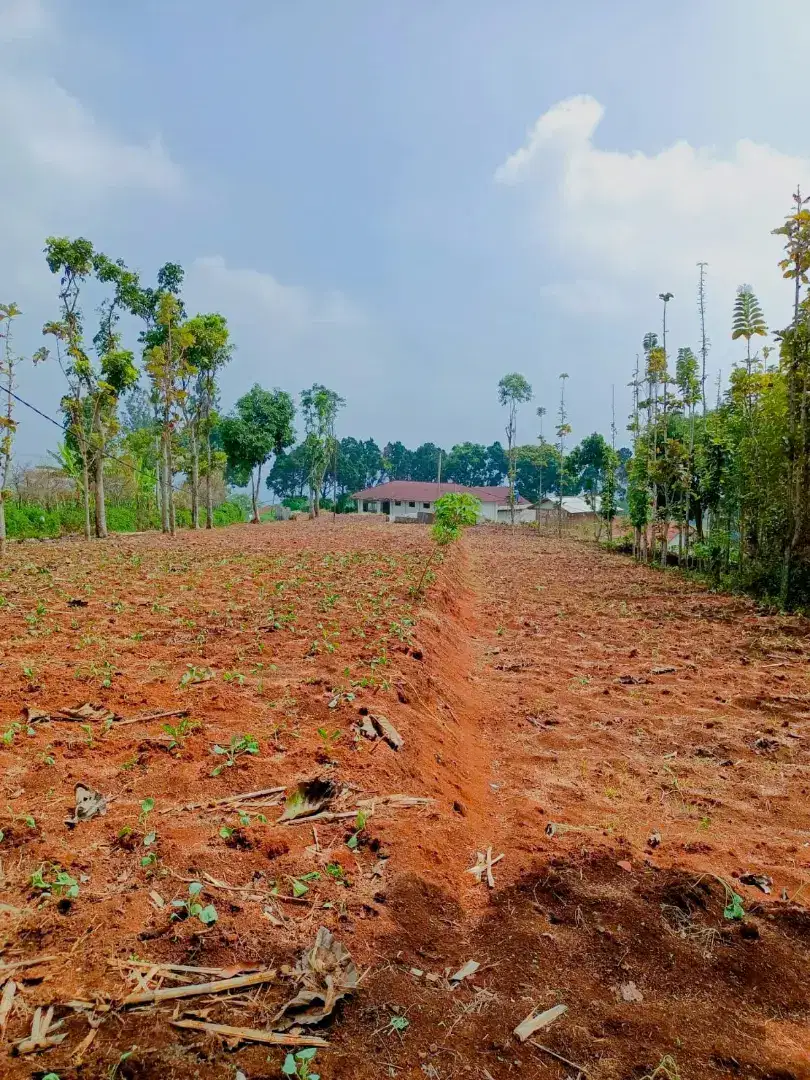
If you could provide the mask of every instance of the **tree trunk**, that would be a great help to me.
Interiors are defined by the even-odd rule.
[[[91,537],[90,490],[89,468],[87,460],[86,448],[84,448],[85,452],[82,453],[82,472],[83,494],[84,524],[84,532],[85,540],[89,541]]]
[[[165,534],[170,532],[169,492],[168,473],[168,458],[165,428],[161,435],[160,458],[159,469],[160,473],[161,515],[162,530]]]
[[[97,436],[98,444],[94,466],[95,496],[95,527],[96,537],[103,539],[108,537],[106,513],[106,508],[104,474],[104,452],[106,441],[106,433],[102,419],[98,415],[94,426]]]
[[[104,461],[103,454],[99,450],[95,464],[95,530],[97,538],[107,538],[108,534],[107,527],[104,476]]]
[[[199,452],[197,438],[196,424],[193,423],[190,427],[191,453],[191,506],[192,528],[198,530],[200,526],[199,521]]]
[[[251,476],[251,486],[253,513],[252,523],[256,524],[260,524],[260,519],[258,509],[258,494],[260,489],[261,475],[261,466],[259,464],[255,480]]]
[[[206,509],[206,529],[213,529],[212,480],[212,454],[210,424],[210,407],[206,398],[206,480],[205,487]]]

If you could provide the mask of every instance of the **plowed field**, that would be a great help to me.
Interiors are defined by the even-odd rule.
[[[323,926],[350,952],[360,983],[323,1024],[300,1031],[329,1041],[306,1067],[323,1077],[588,1077],[595,1080],[657,1078],[810,1078],[810,628],[805,620],[762,614],[752,605],[575,542],[504,527],[472,529],[438,569],[423,598],[412,594],[431,546],[427,529],[365,520],[322,520],[161,536],[15,545],[0,575],[0,948],[2,1076],[139,1080],[281,1076],[285,1049],[203,1029],[206,1024],[279,1032],[279,1010],[302,988],[296,966]],[[315,817],[278,822],[297,784],[328,780],[331,800]],[[126,996],[251,975],[261,980],[223,991],[139,1004]],[[523,1043],[512,1033],[522,1019],[562,1003],[567,1011]],[[77,783],[104,797],[103,813],[72,823]],[[375,718],[394,726],[402,747],[372,736]],[[467,873],[490,850],[493,876]],[[457,982],[450,977],[472,959],[479,968]]]

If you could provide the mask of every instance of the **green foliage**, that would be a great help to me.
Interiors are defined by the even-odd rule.
[[[335,436],[335,427],[338,411],[346,403],[337,393],[320,384],[315,384],[310,388],[301,392],[300,399],[305,428],[304,453],[307,464],[307,479],[313,495],[313,508],[315,515],[319,514],[320,502],[327,470],[330,466],[336,471],[338,446]]]
[[[459,538],[463,528],[474,525],[477,521],[481,506],[480,501],[472,495],[465,493],[447,493],[437,500],[434,507],[434,524],[432,528],[433,540],[440,546],[445,546]]]
[[[211,776],[219,776],[224,769],[233,767],[239,758],[246,755],[259,755],[259,744],[253,735],[233,735],[227,748],[216,743],[212,748],[212,753],[225,757],[225,761],[212,770]]]
[[[184,899],[175,899],[171,902],[175,910],[171,916],[172,920],[191,918],[197,918],[205,926],[210,926],[218,920],[218,916],[215,906],[211,904],[203,906],[200,902],[199,898],[204,887],[201,882],[194,881],[189,884],[188,891],[188,897]]]
[[[49,896],[59,899],[72,900],[79,896],[80,888],[78,882],[57,863],[44,863],[32,875],[30,881],[32,887],[40,892],[44,896]]]
[[[299,1080],[320,1080],[319,1074],[310,1071],[311,1064],[317,1053],[317,1048],[304,1048],[297,1051],[287,1053],[281,1068],[282,1075],[290,1077],[295,1077]]]
[[[294,441],[293,421],[295,409],[292,398],[287,392],[279,390],[269,391],[255,385],[237,401],[234,412],[220,421],[217,437],[228,459],[227,478],[241,487],[250,482],[254,520],[258,524],[258,494],[260,489],[262,469],[272,456],[279,454]]]

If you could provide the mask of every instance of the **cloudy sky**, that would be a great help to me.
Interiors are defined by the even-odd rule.
[[[696,262],[707,261],[711,372],[728,371],[739,351],[728,330],[735,286],[752,283],[774,328],[788,321],[791,287],[778,276],[779,241],[769,234],[787,210],[798,181],[810,192],[810,143],[804,118],[806,56],[810,53],[810,4],[802,0],[683,0],[664,9],[645,0],[387,0],[296,0],[144,0],[114,5],[107,0],[0,0],[0,114],[3,146],[0,173],[0,299],[22,306],[17,345],[33,352],[43,320],[56,315],[56,287],[40,251],[48,234],[83,235],[151,280],[161,262],[178,260],[187,270],[185,297],[189,310],[220,310],[228,317],[238,350],[222,384],[226,408],[255,381],[293,391],[323,381],[347,398],[341,433],[407,442],[490,441],[503,435],[495,385],[502,374],[518,369],[534,384],[535,401],[521,414],[519,436],[537,436],[536,405],[555,411],[559,373],[565,370],[574,438],[609,427],[611,386],[615,385],[620,430],[629,407],[628,382],[644,332],[660,327],[660,291],[672,291],[669,345],[697,345]],[[25,372],[19,392],[53,414],[62,390],[57,369]],[[24,414],[18,439],[21,458],[39,460],[54,437],[45,422]]]

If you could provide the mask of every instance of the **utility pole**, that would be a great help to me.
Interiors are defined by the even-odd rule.
[[[704,420],[707,412],[706,399],[706,377],[707,355],[709,344],[706,334],[705,323],[705,269],[709,263],[703,262],[698,262],[699,272],[698,298],[701,327],[701,353],[702,359],[701,390]]]
[[[441,484],[442,464],[442,448],[439,449],[438,463],[437,480],[437,484],[440,485]]]

